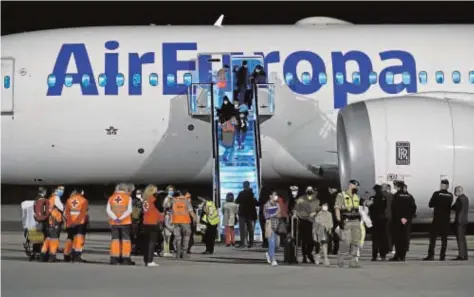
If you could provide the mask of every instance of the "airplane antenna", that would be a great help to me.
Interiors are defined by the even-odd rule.
[[[214,26],[218,27],[222,27],[223,20],[224,18],[224,14],[221,14],[217,21],[214,23]]]

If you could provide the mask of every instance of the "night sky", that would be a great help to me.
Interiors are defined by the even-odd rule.
[[[227,2],[140,2],[136,1],[124,2],[88,2],[2,2],[1,15],[2,19],[1,34],[3,35],[37,30],[72,27],[117,25],[148,25],[152,23],[159,25],[211,25],[216,21],[220,14],[225,14],[224,25],[251,24],[293,24],[304,17],[319,16],[334,17],[358,24],[418,23],[426,24],[445,23],[474,23],[474,2],[352,2]]]

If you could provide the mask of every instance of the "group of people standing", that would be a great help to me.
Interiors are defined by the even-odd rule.
[[[386,184],[373,186],[375,194],[369,198],[370,208],[370,216],[373,223],[372,242],[372,261],[377,261],[379,255],[382,260],[386,260],[386,255],[392,251],[395,254],[391,261],[405,261],[408,250],[409,252],[411,227],[412,220],[416,217],[416,210],[417,208],[414,197],[408,192],[407,185],[403,182],[394,182],[396,190],[395,194],[392,194],[390,185]],[[448,191],[449,185],[449,181],[445,179],[440,182],[440,190],[434,192],[428,206],[434,210],[430,234],[430,243],[428,249],[428,254],[424,261],[430,261],[434,260],[434,250],[437,237],[440,236],[442,242],[439,258],[440,262],[446,260],[447,240],[450,229],[451,221],[450,217],[453,210],[455,213],[454,225],[458,246],[458,257],[452,260],[468,260],[466,238],[465,238],[468,221],[469,200],[463,192],[463,188],[460,186],[455,187],[455,196],[458,197],[453,205],[454,195]]]

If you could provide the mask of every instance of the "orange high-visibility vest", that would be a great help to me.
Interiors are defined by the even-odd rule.
[[[66,202],[65,210],[66,224],[67,229],[73,225],[81,224],[85,224],[88,208],[88,202],[82,195],[78,194],[73,194]]]
[[[110,204],[111,209],[117,218],[119,218],[127,211],[131,197],[127,194],[122,192],[115,192],[114,194],[109,197],[108,204]],[[118,223],[111,219],[109,219],[109,223],[112,225],[127,225],[132,224],[132,216],[130,212],[130,215],[125,218],[119,222]]]
[[[157,199],[154,195],[150,195],[143,203],[143,224],[148,225],[156,225],[164,220],[163,214],[156,208],[155,203],[156,199]]]
[[[50,212],[49,220],[49,224],[52,225],[57,224],[61,224],[63,220],[62,213],[55,205],[56,195],[54,194],[50,196],[49,201],[49,214]]]
[[[172,224],[190,224],[191,222],[191,218],[189,212],[188,205],[188,201],[185,197],[181,196],[180,197],[174,198],[174,200],[172,206]]]

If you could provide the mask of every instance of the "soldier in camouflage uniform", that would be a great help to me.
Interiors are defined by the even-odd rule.
[[[342,192],[337,195],[334,208],[339,231],[339,236],[341,240],[341,244],[338,256],[338,267],[344,267],[344,255],[349,252],[351,255],[350,267],[354,268],[359,267],[358,251],[360,246],[361,238],[361,226],[360,224],[361,216],[359,212],[360,200],[359,196],[356,194],[359,182],[355,180],[350,180],[347,191]]]

